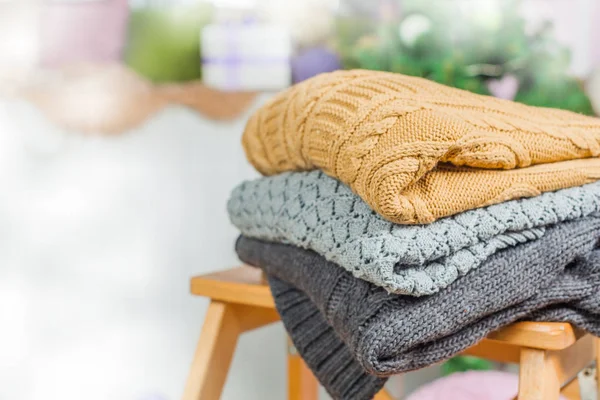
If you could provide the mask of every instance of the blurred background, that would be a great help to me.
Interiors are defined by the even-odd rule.
[[[540,106],[563,108],[590,115],[600,114],[600,2],[593,0],[302,0],[0,0],[0,276],[0,400],[172,400],[180,398],[208,302],[188,294],[189,277],[238,264],[232,247],[237,233],[229,223],[224,207],[230,190],[242,180],[258,176],[246,161],[239,142],[247,117],[278,90],[322,72],[355,68],[384,70],[420,76],[471,91]],[[224,399],[283,399],[285,391],[285,334],[277,324],[242,336],[226,386]],[[416,386],[463,366],[452,363],[392,379],[390,391],[402,397]]]

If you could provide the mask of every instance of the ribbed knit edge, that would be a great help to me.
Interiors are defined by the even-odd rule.
[[[328,392],[334,399],[349,400],[365,400],[372,399],[383,387],[388,378],[380,378],[366,373],[349,350],[326,321],[317,308],[304,293],[287,283],[269,275],[268,282],[275,301],[276,307],[295,347],[305,361]],[[311,317],[305,319],[306,314]]]

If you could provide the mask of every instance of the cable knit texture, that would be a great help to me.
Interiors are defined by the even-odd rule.
[[[537,197],[511,201],[462,213],[452,217],[441,219],[431,224],[410,226],[394,224],[382,218],[377,214],[345,185],[319,171],[287,173],[243,183],[234,189],[228,204],[230,219],[243,235],[274,242],[283,242],[314,251],[351,272],[355,277],[364,279],[393,293],[420,296],[435,293],[479,265],[498,250],[539,238],[547,225],[600,213],[600,182],[543,194]]]
[[[429,223],[441,217],[516,198],[536,196],[540,193],[589,183],[600,178],[600,159],[592,159],[555,163],[561,161],[597,157],[600,153],[600,119],[562,110],[534,107],[452,88],[421,78],[376,71],[353,70],[322,74],[298,84],[281,93],[252,116],[245,129],[243,143],[248,159],[263,174],[272,175],[285,171],[320,169],[347,184],[384,218],[400,224]]]
[[[376,378],[421,368],[451,357],[480,341],[493,331],[519,320],[569,322],[597,336],[600,332],[600,253],[596,246],[600,235],[600,218],[586,218],[549,227],[543,238],[498,252],[480,267],[436,295],[418,298],[409,296],[390,295],[381,288],[359,279],[313,252],[287,245],[270,243],[243,237],[238,240],[236,248],[239,256],[244,262],[263,268],[267,273],[277,309],[291,338],[299,352],[324,386],[335,399],[369,400],[382,387],[384,380]]]

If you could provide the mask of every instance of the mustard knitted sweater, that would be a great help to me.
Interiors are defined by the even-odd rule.
[[[444,86],[425,79],[384,72],[353,70],[323,74],[296,85],[278,95],[251,117],[243,134],[243,143],[248,159],[265,176],[285,171],[319,169],[347,184],[376,211],[390,221],[403,224],[426,223],[467,210],[513,199],[585,184],[600,178],[600,159],[594,158],[600,154],[600,120],[562,110],[533,107]]]

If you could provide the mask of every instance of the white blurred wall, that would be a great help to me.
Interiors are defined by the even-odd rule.
[[[64,132],[49,123],[34,107],[22,102],[0,100],[0,378],[0,400],[106,400],[179,399],[208,302],[188,294],[189,277],[237,264],[233,248],[236,230],[229,224],[224,206],[230,189],[240,181],[257,175],[246,162],[239,142],[244,120],[228,123],[213,123],[184,108],[170,108],[157,115],[141,128],[116,137],[87,137],[75,132]],[[285,383],[284,334],[280,324],[243,336],[226,388],[224,399],[282,399]]]

